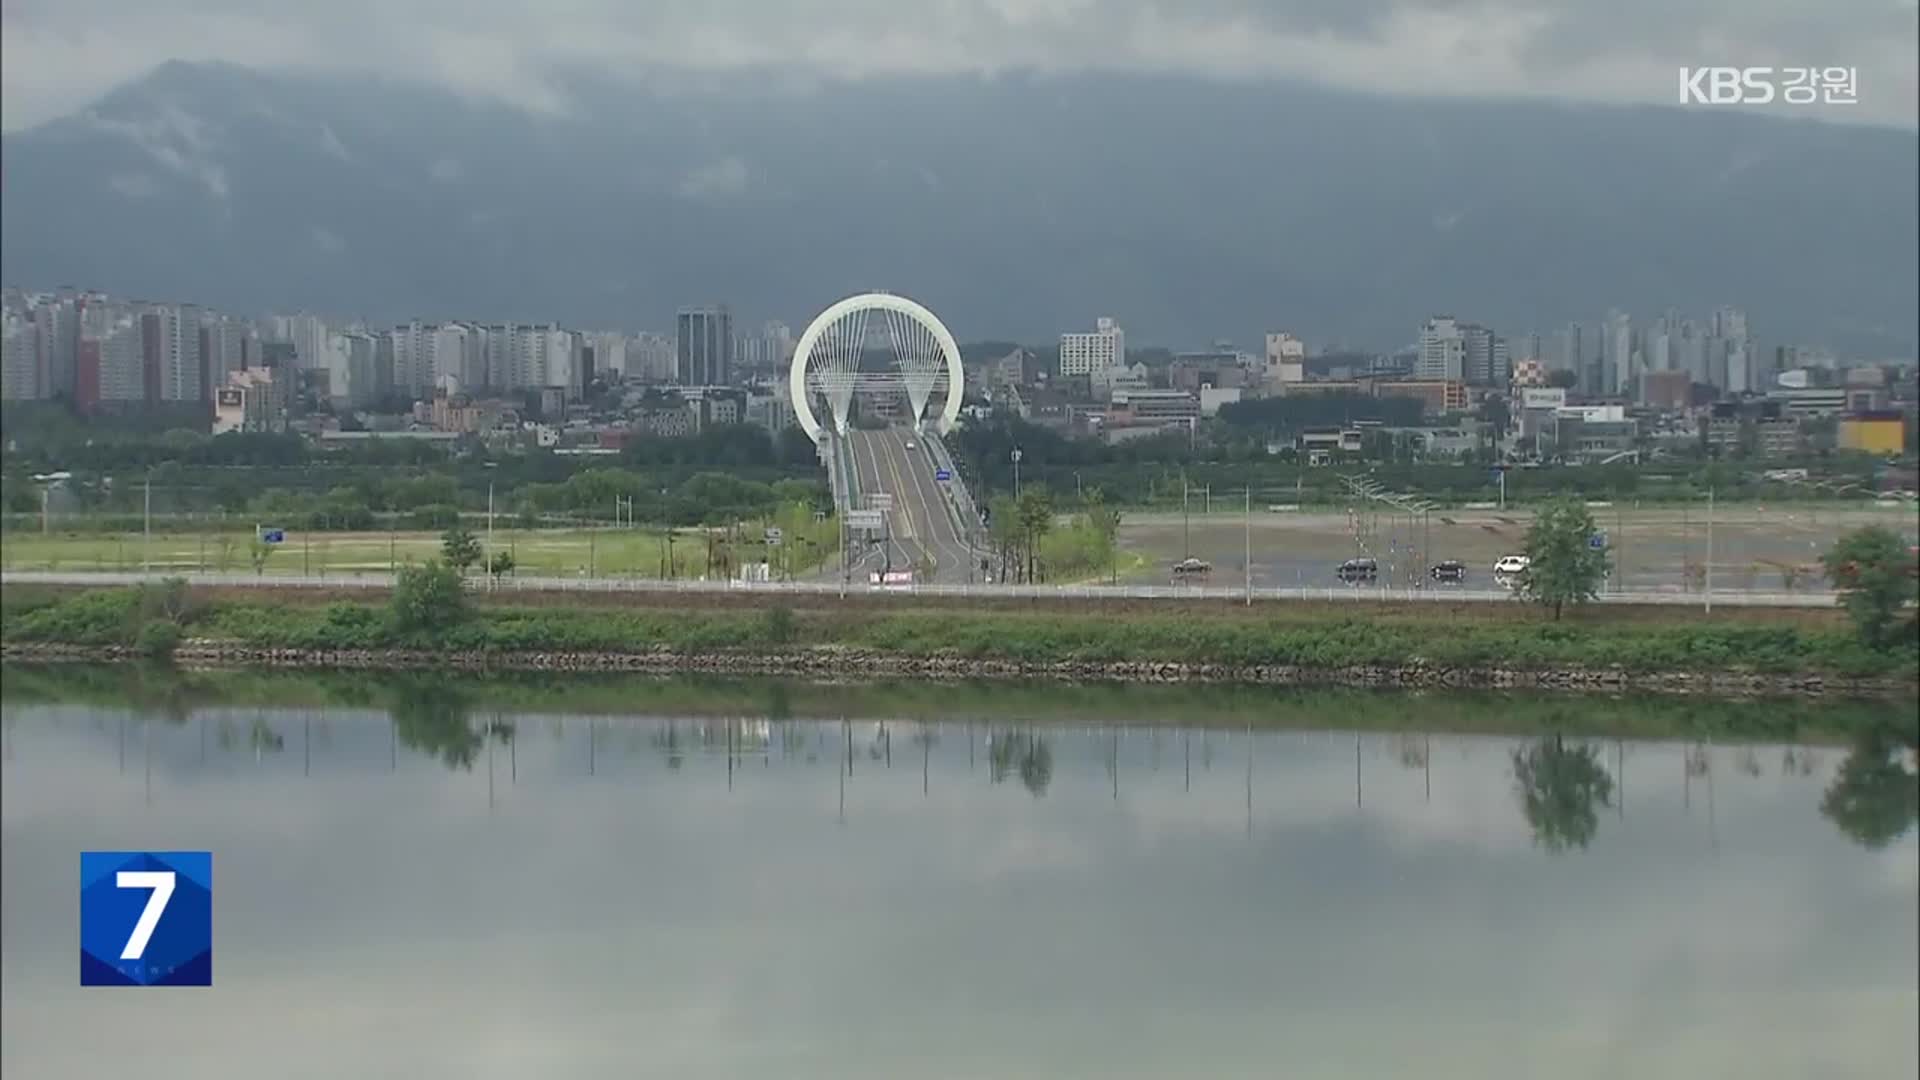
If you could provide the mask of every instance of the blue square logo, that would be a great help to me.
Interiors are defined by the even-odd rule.
[[[210,852],[82,852],[81,856],[80,907],[81,985],[91,986],[211,986],[212,965],[212,861]]]

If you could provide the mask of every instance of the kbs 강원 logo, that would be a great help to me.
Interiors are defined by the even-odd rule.
[[[1852,67],[1802,68],[1743,67],[1681,67],[1679,71],[1679,102],[1684,105],[1762,105],[1777,102],[1792,105],[1853,105],[1858,103],[1858,71]]]
[[[212,871],[211,852],[83,852],[81,856],[80,911],[81,985],[146,986],[211,986],[211,903]]]

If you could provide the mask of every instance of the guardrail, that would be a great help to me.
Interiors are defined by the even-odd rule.
[[[951,478],[947,486],[947,510],[952,517],[959,537],[966,548],[970,562],[988,554],[978,543],[978,536],[981,525],[977,507],[949,451],[936,433],[926,433],[925,440],[932,449],[935,466],[948,470]],[[973,567],[969,565],[970,578]]]
[[[763,593],[773,595],[841,595],[858,592],[937,597],[1148,600],[1291,601],[1374,603],[1519,603],[1514,594],[1499,589],[1358,587],[1309,587],[1253,588],[1125,584],[1048,585],[926,584],[884,586],[833,581],[758,582],[681,580],[630,577],[507,577],[491,583],[482,577],[469,580],[475,592],[722,593]],[[194,586],[354,589],[391,588],[392,576],[384,573],[321,575],[257,575],[245,573],[185,573],[9,571],[0,574],[0,584],[131,585],[179,578]],[[1827,592],[1746,592],[1712,593],[1711,607],[1825,608],[1835,606],[1835,595]],[[1599,604],[1646,604],[1682,607],[1708,606],[1705,594],[1658,590],[1630,590],[1600,595]]]

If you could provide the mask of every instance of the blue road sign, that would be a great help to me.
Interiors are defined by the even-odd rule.
[[[1607,548],[1607,536],[1605,532],[1598,532],[1589,536],[1589,547],[1596,550],[1601,550]]]
[[[278,544],[284,542],[285,536],[284,531],[280,529],[269,529],[262,532],[261,537],[262,541],[269,544]]]
[[[952,475],[950,470],[944,468],[936,469],[935,480],[944,482],[952,480]]]

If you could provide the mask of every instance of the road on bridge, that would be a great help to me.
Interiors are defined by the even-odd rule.
[[[864,498],[880,491],[893,496],[888,518],[891,531],[890,551],[877,549],[874,556],[861,558],[857,570],[879,570],[890,562],[892,569],[932,569],[924,578],[925,583],[964,584],[977,579],[978,564],[956,522],[944,484],[936,478],[936,468],[923,440],[907,429],[893,428],[882,430],[854,430],[847,436],[858,479],[858,489]]]

